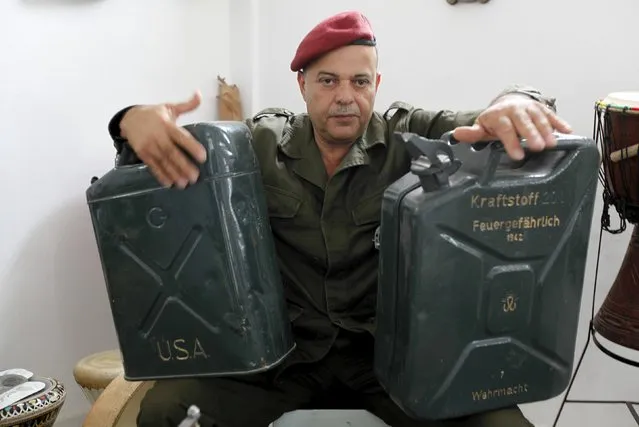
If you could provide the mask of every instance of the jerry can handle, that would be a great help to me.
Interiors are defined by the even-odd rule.
[[[485,147],[491,150],[488,157],[486,166],[480,180],[481,185],[489,183],[494,177],[502,156],[506,152],[503,143],[499,140],[491,140],[474,143],[468,143],[469,146],[473,146],[478,152]],[[544,151],[569,151],[576,150],[583,148],[583,144],[577,139],[559,139],[554,147],[545,148]],[[456,139],[453,135],[453,131],[448,131],[442,135],[441,140],[450,145],[461,144],[465,144]],[[524,138],[520,138],[520,144],[526,155],[530,151]]]
[[[395,132],[394,135],[396,139],[406,146],[407,150],[413,159],[411,163],[411,172],[416,175],[419,179],[424,191],[429,192],[450,187],[449,177],[455,173],[461,166],[461,162],[456,158],[449,144],[443,141],[428,139],[417,134],[413,133],[405,133]]]

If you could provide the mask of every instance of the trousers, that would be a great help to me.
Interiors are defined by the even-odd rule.
[[[355,338],[346,333],[340,335],[327,355],[318,362],[292,365],[280,373],[277,369],[258,374],[229,377],[158,380],[141,402],[137,420],[138,427],[176,427],[185,418],[187,409],[191,405],[197,405],[201,411],[200,427],[265,427],[288,412],[300,409],[362,409],[370,412],[392,427],[534,427],[525,417],[518,406],[444,421],[421,421],[410,418],[394,403],[381,387],[373,371],[372,337],[358,334]]]

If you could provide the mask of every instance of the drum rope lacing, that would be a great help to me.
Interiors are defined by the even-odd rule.
[[[599,169],[599,180],[603,187],[603,210],[601,220],[601,224],[603,229],[612,234],[618,234],[622,233],[626,230],[627,222],[627,208],[625,200],[621,198],[613,196],[613,191],[611,187],[611,182],[615,182],[613,169],[606,171],[612,175],[610,181],[605,178],[605,167]],[[597,140],[603,140],[601,145],[604,158],[609,158],[613,147],[614,147],[611,120],[609,120],[610,107],[609,105],[602,109],[595,105],[595,116],[593,133],[595,134]],[[618,213],[620,221],[619,229],[610,229],[610,217],[609,210],[610,206],[614,206]],[[625,184],[639,177],[628,177],[624,176],[622,181],[624,184],[624,189],[627,193],[629,190]],[[621,110],[623,113],[632,109],[624,106]],[[606,120],[602,120],[602,114]]]

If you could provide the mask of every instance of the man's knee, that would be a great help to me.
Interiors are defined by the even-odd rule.
[[[199,426],[204,427],[243,427],[247,426],[266,427],[284,413],[298,408],[308,400],[308,392],[304,388],[276,389],[271,386],[266,376],[254,375],[238,378],[211,378],[168,380],[157,381],[141,401],[137,422],[139,427],[176,427],[186,417],[189,406],[196,405],[200,410]],[[247,411],[247,401],[252,402]]]
[[[535,427],[525,416],[519,407],[516,406],[484,413],[470,417],[469,426],[475,427]]]

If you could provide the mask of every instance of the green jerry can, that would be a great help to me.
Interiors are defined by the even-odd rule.
[[[512,161],[499,141],[479,144],[457,143],[448,132],[439,140],[429,140],[413,134],[394,134],[408,148],[413,159],[410,172],[387,188],[382,203],[381,223],[376,240],[380,259],[374,371],[391,398],[413,419],[443,420],[551,398],[566,390],[571,377],[597,183],[600,154],[593,139],[559,134],[556,148],[537,153],[528,150],[524,161]]]
[[[252,374],[274,368],[295,349],[271,232],[259,166],[251,144],[252,137],[247,127],[241,122],[192,123],[183,127],[206,148],[208,158],[200,167],[200,177],[196,183],[184,189],[164,188],[126,145],[127,160],[122,154],[114,168],[98,179],[94,178],[86,195],[122,358],[125,377],[129,380],[149,380],[169,378]]]

